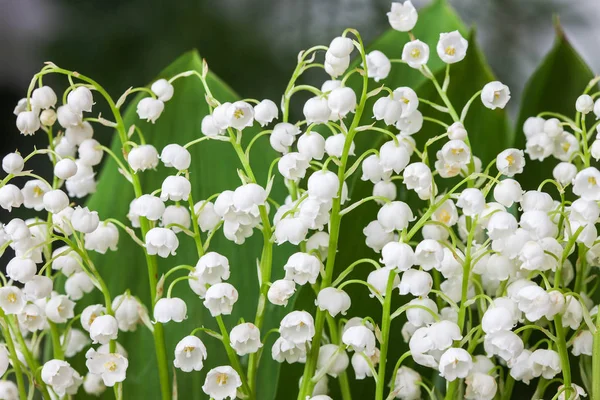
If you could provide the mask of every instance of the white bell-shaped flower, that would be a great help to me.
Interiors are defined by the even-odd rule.
[[[380,268],[370,272],[367,278],[367,283],[373,287],[369,289],[372,292],[370,296],[374,298],[374,295],[386,296],[387,285],[390,273],[393,273],[393,269],[385,267],[387,268]],[[396,275],[393,279],[392,286],[393,288],[397,287],[400,283],[400,278]],[[377,292],[373,293],[373,289]]]
[[[416,261],[415,258],[414,252],[408,244],[396,242],[389,242],[383,247],[381,252],[382,256],[382,261],[386,267],[396,269],[400,271],[406,271],[412,267]]]
[[[272,347],[271,351],[273,360],[280,363],[286,362],[291,364],[299,362],[304,363],[306,360],[307,351],[307,347],[305,343],[298,344],[280,337],[275,342]]]
[[[17,208],[21,206],[24,201],[24,197],[20,189],[16,186],[12,184],[6,184],[0,188],[0,206],[9,212],[11,212],[13,208]]]
[[[16,122],[17,129],[24,135],[32,135],[36,133],[40,129],[41,123],[36,111],[24,111],[18,114]]]
[[[164,104],[161,100],[150,97],[146,97],[138,102],[136,110],[139,118],[145,120],[154,124],[160,116],[164,110]]]
[[[468,46],[468,41],[464,39],[458,31],[453,31],[448,33],[441,33],[437,46],[437,53],[441,60],[449,65],[460,61],[465,58]]]
[[[286,271],[285,279],[292,280],[299,285],[303,285],[308,282],[314,284],[320,272],[321,264],[318,258],[312,255],[306,253],[298,252],[290,256],[284,267],[285,273]]]
[[[75,303],[68,298],[67,296],[63,295],[57,295],[50,298],[47,302],[45,308],[45,314],[49,320],[55,323],[65,323],[70,319],[74,317],[74,311]]]
[[[423,65],[427,64],[429,57],[429,48],[427,44],[419,40],[413,40],[406,43],[403,48],[402,55],[402,60],[408,64],[412,68],[419,69]]]
[[[169,200],[176,201],[187,200],[190,194],[191,190],[191,185],[189,181],[185,177],[181,176],[168,176],[163,182],[161,188],[161,193],[160,198],[164,201]]]
[[[191,155],[187,149],[177,144],[169,144],[163,148],[160,157],[161,160],[166,167],[172,167],[180,171],[188,170],[191,163]]]
[[[323,158],[325,151],[325,139],[319,133],[315,132],[309,132],[300,136],[297,143],[298,152],[304,156],[309,159],[321,160]]]
[[[280,333],[283,338],[294,343],[301,344],[311,341],[315,333],[314,321],[312,316],[307,311],[292,311],[283,318],[280,324]]]
[[[405,1],[404,3],[392,2],[391,7],[391,11],[387,13],[388,19],[390,24],[392,28],[401,32],[407,32],[413,29],[416,24],[418,18],[418,14],[415,8],[410,1]]]
[[[179,244],[177,237],[172,230],[164,228],[153,228],[147,232],[145,239],[146,252],[147,251],[149,255],[158,255],[161,257],[166,258],[170,255],[175,255]]]
[[[443,353],[439,362],[439,369],[440,375],[450,382],[458,378],[462,379],[467,377],[473,365],[471,355],[465,350],[461,348],[450,348]]]
[[[65,292],[71,299],[76,301],[82,299],[85,293],[90,293],[95,287],[93,282],[89,276],[85,272],[77,272],[70,276],[65,282]]]
[[[418,297],[423,296],[427,296],[433,286],[433,279],[430,274],[424,271],[410,269],[402,274],[402,276],[399,287],[400,294],[405,295],[409,293],[414,296]]]
[[[169,101],[172,97],[174,93],[174,86],[165,79],[159,79],[152,84],[150,89],[157,97],[159,101],[165,102]]]
[[[221,128],[216,125],[213,115],[206,115],[201,122],[201,131],[205,136],[210,137],[216,137],[220,135],[224,132],[224,128]]]
[[[112,340],[116,340],[118,335],[118,325],[117,321],[113,316],[109,315],[102,315],[95,318],[91,325],[89,331],[90,333],[90,337],[94,343],[107,344]]]
[[[23,171],[24,165],[24,160],[22,156],[17,152],[13,152],[15,153],[10,153],[5,156],[2,160],[2,169],[8,174],[17,174]]]
[[[101,376],[96,374],[88,373],[85,377],[82,385],[84,390],[87,394],[95,396],[99,396],[103,394],[106,390],[106,386],[103,381]]]
[[[23,293],[28,301],[32,301],[45,298],[51,295],[53,285],[53,281],[49,277],[42,275],[35,275],[29,280],[24,284]]]
[[[374,118],[378,121],[383,120],[386,125],[392,125],[396,123],[400,118],[403,110],[402,103],[389,97],[380,97],[375,103],[373,107],[373,114]]]
[[[392,141],[388,141],[381,147],[379,156],[380,160],[380,164],[384,172],[387,173],[393,171],[398,174],[408,165],[410,158],[409,152],[407,150],[402,144],[396,144]]]
[[[208,288],[205,295],[204,305],[210,312],[212,316],[227,315],[231,314],[234,305],[238,299],[238,293],[234,286],[228,283],[216,283]]]
[[[174,366],[185,372],[199,371],[202,370],[205,361],[207,357],[207,350],[203,342],[198,337],[189,335],[180,340],[176,346],[175,351]]]
[[[561,372],[561,363],[559,354],[555,350],[537,349],[530,356],[530,360],[533,377],[542,377],[546,379],[551,379]]]
[[[43,197],[48,191],[52,190],[48,184],[40,180],[34,179],[36,180],[30,180],[26,182],[22,189],[23,200],[23,204],[26,208],[33,209],[37,211],[44,209]]]
[[[356,107],[357,101],[355,91],[348,87],[341,87],[335,89],[330,93],[328,97],[327,102],[328,107],[334,115],[338,116],[341,118],[345,117],[347,114],[354,111]]]
[[[422,306],[418,308],[414,307],[409,308],[406,312],[407,319],[413,326],[418,327],[425,325],[430,324],[434,322],[434,317],[431,313],[438,314],[438,308],[435,302],[428,298],[417,298],[412,300],[407,304],[413,305],[417,305]],[[427,308],[431,311],[421,308],[423,307]]]
[[[597,201],[600,200],[600,171],[594,167],[589,167],[578,172],[573,180],[573,193],[578,196],[587,200]]]
[[[243,323],[238,325],[237,325],[231,330],[230,335],[231,346],[236,352],[240,356],[248,354],[256,353],[262,346],[260,335],[260,331],[253,323]]]
[[[25,283],[33,278],[37,271],[37,267],[34,261],[28,258],[14,257],[7,263],[6,268],[6,273],[7,277],[18,282]]]
[[[254,117],[257,122],[263,127],[273,121],[273,119],[278,119],[278,110],[277,106],[273,101],[268,99],[264,99],[258,104],[254,108]]]
[[[520,337],[513,332],[508,330],[501,330],[491,334],[486,334],[484,342],[484,348],[489,358],[490,356],[496,355],[505,361],[509,363],[517,358],[523,352],[524,346],[523,342]]]
[[[102,221],[93,232],[85,234],[84,238],[85,248],[88,250],[93,250],[101,254],[105,254],[108,249],[116,252],[119,239],[119,233],[116,225],[111,222]]]
[[[349,295],[342,290],[331,287],[327,287],[319,291],[315,304],[320,309],[329,313],[333,318],[339,314],[345,315],[351,304],[351,299]]]
[[[482,212],[485,206],[485,199],[483,194],[480,189],[472,188],[467,188],[461,192],[458,199],[456,204],[458,208],[462,208],[464,214],[468,216],[474,216]]]
[[[12,286],[5,286],[0,288],[0,308],[8,315],[17,314],[21,312],[26,303],[26,299],[22,292],[18,287]]]
[[[228,126],[236,129],[241,130],[249,126],[252,126],[254,119],[254,110],[252,106],[248,103],[244,101],[236,101],[227,108],[225,116],[226,116]]]
[[[336,344],[327,344],[320,347],[317,363],[317,368],[320,370],[327,367],[326,373],[334,378],[336,378],[346,370],[350,362],[349,358],[346,352]]]
[[[390,232],[397,231],[401,231],[407,228],[410,222],[414,220],[415,218],[410,207],[406,203],[399,201],[393,201],[382,206],[377,215],[377,219],[385,231]]]
[[[99,304],[94,304],[87,307],[82,311],[80,320],[82,326],[85,330],[89,332],[92,324],[96,318],[106,313],[106,309],[103,305]]]
[[[131,168],[135,172],[144,171],[150,169],[154,169],[157,167],[159,160],[159,156],[157,151],[155,147],[149,144],[145,144],[133,148],[129,153],[127,157],[127,160]]]
[[[91,211],[86,207],[83,208],[77,205],[71,217],[71,223],[73,227],[76,231],[83,233],[90,233],[96,230],[99,224],[99,219],[97,211]]]
[[[327,98],[315,96],[309,99],[305,104],[303,108],[303,112],[306,120],[308,124],[317,123],[327,123],[331,114],[331,110],[329,107]]]
[[[484,106],[492,110],[499,108],[503,109],[511,98],[509,88],[505,85],[498,81],[494,81],[486,84],[483,88],[481,94],[481,99]]]
[[[523,196],[523,191],[520,184],[516,180],[510,179],[504,179],[497,184],[494,188],[493,194],[496,201],[506,207],[511,207],[515,203],[521,201]]]
[[[41,374],[42,381],[47,385],[49,385],[56,394],[62,398],[72,386],[78,387],[83,380],[79,374],[72,368],[68,362],[56,359],[53,359],[46,362],[42,367]]]
[[[391,70],[391,63],[389,59],[385,54],[378,50],[374,50],[367,54],[366,57],[368,76],[370,78],[374,78],[375,82],[379,82],[383,79],[387,78]]]
[[[66,180],[76,175],[77,171],[77,164],[73,160],[69,159],[62,159],[55,164],[54,170],[54,174],[60,179]]]
[[[375,352],[376,341],[374,333],[370,329],[363,325],[349,327],[342,335],[342,342],[356,352],[364,352],[368,356],[372,356]]]
[[[187,318],[187,305],[182,299],[178,298],[160,298],[156,303],[154,307],[154,318],[157,322],[164,323],[171,321],[177,322],[181,322]]]
[[[182,231],[182,229],[189,229],[191,224],[191,219],[190,214],[187,207],[179,205],[171,205],[166,207],[164,212],[161,218],[161,225],[168,228],[173,230],[173,232],[178,233]]]
[[[287,306],[288,300],[292,297],[296,290],[295,283],[296,282],[284,279],[280,279],[273,282],[269,288],[267,295],[268,299],[272,304],[282,306]]]
[[[207,374],[204,384],[202,387],[203,391],[211,398],[215,400],[223,400],[227,398],[234,399],[237,397],[237,389],[242,386],[242,382],[237,372],[231,366],[220,366],[210,370]]]
[[[103,382],[107,387],[111,387],[120,382],[124,381],[126,377],[126,373],[128,366],[128,359],[119,353],[106,353],[98,352],[91,348],[86,354],[86,365],[91,374],[92,373],[101,376]]]
[[[495,396],[497,392],[497,384],[493,376],[480,372],[473,372],[465,380],[466,386],[465,399],[470,400],[492,400]]]

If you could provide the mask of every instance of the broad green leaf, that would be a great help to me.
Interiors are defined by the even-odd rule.
[[[124,116],[126,127],[134,124],[142,129],[147,141],[160,150],[169,143],[184,144],[201,136],[201,120],[209,112],[201,82],[195,76],[175,81],[175,96],[166,104],[164,113],[154,125],[140,121],[135,112],[136,104],[143,96],[136,98],[129,106]],[[239,300],[234,307],[233,315],[223,317],[229,330],[242,318],[253,322],[258,298],[258,288],[256,260],[260,255],[263,241],[259,230],[255,230],[254,235],[241,247],[225,239],[221,231],[212,240],[210,248],[228,257],[231,267],[231,277],[228,281],[239,290]],[[205,141],[190,148],[193,160],[190,170],[193,199],[199,201],[224,190],[235,188],[241,184],[235,169],[242,168],[230,143],[215,141]],[[150,304],[147,269],[143,252],[125,233],[121,232],[118,251],[94,258],[95,263],[106,281],[113,297],[128,289],[146,304]],[[124,390],[125,398],[158,399],[159,387],[153,339],[146,327],[140,326],[135,333],[120,333],[118,340],[129,352],[129,366]],[[98,211],[101,218],[114,217],[129,224],[126,216],[133,193],[129,184],[118,172],[114,160],[108,160],[101,173],[97,192],[89,201],[90,208]],[[188,319],[182,323],[169,323],[165,325],[166,344],[170,374],[176,343],[198,326],[205,326],[218,331],[216,324],[198,297],[192,293],[186,282],[179,282],[172,295],[184,298],[188,306]],[[206,372],[214,366],[229,364],[221,343],[207,336],[201,336],[208,350],[208,358],[202,372],[184,373],[176,369],[179,397],[199,399],[206,398],[201,389]],[[193,240],[180,232],[180,246],[175,256],[159,260],[159,275],[173,267],[182,264],[195,265],[198,258]],[[258,383],[258,399],[273,398],[279,366],[266,355],[262,360]],[[275,156],[266,140],[259,140],[253,148],[251,160],[258,181],[265,187],[268,167]],[[202,61],[195,51],[184,55],[160,73],[159,77],[170,77],[187,70],[202,71]],[[159,188],[164,177],[177,172],[161,165],[155,170],[140,173],[141,184],[146,194]],[[237,95],[215,76],[209,73],[208,83],[215,98],[222,102],[237,100]],[[263,333],[279,323],[285,309],[269,307]],[[287,251],[275,248],[273,275],[279,278]],[[116,136],[111,147],[116,154],[121,155],[121,146]],[[275,186],[272,196],[280,199],[284,197],[281,187]],[[255,134],[257,130],[248,129],[244,141]],[[102,302],[100,295],[96,293],[94,302]],[[165,286],[165,290],[174,277],[169,277]],[[107,393],[105,398],[112,398],[112,393]],[[242,358],[242,364],[247,363],[247,358]],[[265,346],[270,348],[272,340]],[[79,371],[86,370],[80,365]]]
[[[577,98],[584,90],[594,75],[586,63],[571,45],[559,25],[557,24],[555,42],[551,50],[529,80],[525,88],[521,102],[521,107],[516,127],[517,134],[515,148],[525,149],[525,136],[523,132],[523,124],[527,118],[545,111],[560,113],[571,118],[575,117],[575,102]],[[544,179],[551,178],[552,168],[560,162],[552,156],[542,162],[530,160],[527,155],[527,164],[523,174],[516,176],[524,189],[535,189]]]
[[[484,165],[495,157],[499,150],[513,144],[506,114],[503,110],[493,111],[486,109],[477,98],[472,105],[465,123],[475,154],[482,158]],[[495,79],[475,41],[475,36],[471,34],[466,59],[451,66],[451,81],[448,94],[451,101],[459,113],[470,97],[487,83]],[[439,33],[458,30],[464,34],[466,30],[450,6],[444,1],[438,1],[419,12],[419,21],[414,31],[415,37],[429,44],[431,52],[429,65],[440,83],[444,80],[445,66],[434,53]],[[366,247],[362,230],[375,219],[379,207],[371,202],[361,206],[343,219],[336,263],[336,275],[357,259],[365,257],[379,258],[372,250]],[[382,83],[393,89],[400,86],[409,86],[415,89],[419,97],[441,103],[432,83],[421,74],[405,65],[394,64],[391,73]],[[378,320],[378,315],[381,311],[381,305],[369,297],[365,287],[351,285],[346,287],[352,299],[352,305],[347,316],[371,316]],[[368,51],[380,50],[390,58],[400,58],[403,46],[409,38],[406,34],[390,30],[368,47]],[[289,399],[295,394],[302,366],[283,366],[277,399]],[[388,380],[396,361],[407,348],[401,335],[403,321],[401,317],[392,324],[390,349],[388,353]],[[353,371],[350,367],[347,372],[350,382],[353,398],[372,398],[374,391],[373,379],[355,380]],[[360,181],[361,168],[348,181],[351,203],[372,194],[372,183]],[[356,140],[358,155],[369,148],[379,148],[387,138],[376,132],[359,133]],[[440,125],[425,122],[423,129],[413,136],[421,149],[428,138],[445,132]],[[308,289],[303,289],[296,303],[297,309],[312,309],[315,295]],[[398,185],[398,198],[409,203],[415,209],[425,204],[413,194],[406,191],[402,185]],[[449,116],[436,111],[423,103],[420,108],[424,115],[440,119],[450,124],[451,120]],[[374,122],[370,118],[374,101],[386,93],[382,93],[368,101],[362,123],[366,125]],[[372,267],[363,265],[357,267],[349,279],[356,278],[365,280]],[[336,380],[329,378],[332,398],[341,398]],[[409,298],[399,298],[396,293],[394,308],[410,300]],[[361,83],[351,78],[350,84],[357,92]],[[429,160],[435,160],[435,150],[440,147],[432,146]],[[369,91],[377,88],[381,83],[370,82]],[[392,126],[391,132],[398,132]],[[427,377],[432,373],[425,371]]]

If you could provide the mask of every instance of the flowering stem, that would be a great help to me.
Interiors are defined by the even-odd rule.
[[[380,342],[381,346],[380,351],[380,361],[379,365],[375,400],[383,400],[385,383],[385,373],[389,340],[391,321],[390,314],[391,306],[392,292],[394,285],[394,279],[397,275],[393,271],[389,273],[386,289],[386,294],[383,307],[382,316],[381,338]]]
[[[254,324],[258,329],[261,329],[264,321],[264,314],[266,309],[268,288],[271,277],[273,244],[271,243],[272,229],[269,219],[268,213],[265,206],[261,205],[259,208],[262,226],[263,240],[263,246],[260,263],[260,292]],[[256,183],[256,178],[249,163],[248,159],[241,145],[237,142],[234,134],[230,131],[230,141],[235,150],[247,176],[254,183]],[[251,391],[248,393],[253,393],[258,367],[258,353],[253,353],[249,355],[248,368],[248,381]]]
[[[596,329],[593,335],[592,363],[592,377],[600,377],[600,318],[596,315]],[[594,379],[592,383],[591,400],[600,400],[600,379]]]
[[[9,322],[7,317],[1,309],[0,314],[3,318],[6,325],[3,324],[2,332],[6,342],[8,348],[12,366],[14,370],[18,388],[19,394],[19,399],[27,399],[27,396],[21,368],[21,364],[18,358],[17,354],[12,337],[9,331],[8,324]]]
[[[338,171],[338,181],[339,185],[338,190],[337,197],[333,199],[329,227],[329,243],[325,275],[322,280],[320,290],[331,285],[335,265],[340,229],[341,217],[340,213],[341,207],[342,189],[351,145],[363,112],[367,98],[368,80],[368,75],[366,69],[363,74],[363,82],[361,98],[351,125],[346,136],[340,164]],[[305,400],[306,397],[311,395],[314,385],[311,379],[315,371],[325,322],[325,311],[317,309],[316,313],[315,328],[315,334],[312,341],[312,346],[305,365],[301,386],[297,400]],[[360,51],[365,69],[367,65],[365,52],[361,37],[357,32],[353,31],[360,45]]]
[[[221,315],[215,317],[215,318],[220,329],[223,344],[230,362],[241,378],[243,391],[248,395],[248,398],[253,399],[254,397],[253,393],[251,389],[248,384],[248,380],[240,364],[237,356],[235,352],[231,346],[228,332]]]
[[[571,375],[569,357],[566,344],[565,330],[562,325],[562,316],[559,314],[557,314],[554,319],[555,328],[556,334],[556,339],[557,339],[555,343],[557,347],[558,353],[560,357],[561,367],[563,378],[563,383],[566,390],[568,392],[572,391],[571,386]],[[566,394],[565,398],[570,398],[567,392]],[[599,379],[595,379],[596,382]]]

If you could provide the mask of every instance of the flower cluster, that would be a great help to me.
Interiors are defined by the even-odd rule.
[[[0,249],[13,249],[0,290],[0,327],[6,343],[0,346],[0,398],[26,398],[25,376],[30,390],[38,389],[44,399],[76,395],[80,390],[98,396],[111,386],[120,399],[129,366],[127,350],[118,343],[120,333],[148,328],[155,336],[162,399],[170,398],[171,385],[164,347],[163,325],[185,321],[189,307],[205,307],[218,324],[219,332],[200,326],[181,339],[172,351],[174,367],[183,372],[202,371],[211,351],[201,339],[203,334],[219,339],[230,363],[206,371],[202,389],[211,399],[256,398],[256,374],[264,349],[278,363],[304,363],[297,399],[327,400],[330,379],[339,379],[343,400],[351,390],[347,378],[375,380],[375,400],[433,398],[486,400],[511,398],[515,382],[537,382],[536,399],[552,389],[558,399],[600,396],[600,381],[586,387],[573,379],[574,357],[594,356],[594,377],[600,357],[593,267],[600,267],[600,245],[595,224],[600,216],[600,171],[590,163],[600,158],[600,140],[591,140],[586,120],[592,111],[600,119],[600,105],[594,79],[575,103],[575,118],[548,112],[527,119],[524,126],[526,149],[503,149],[494,160],[481,160],[474,154],[464,122],[472,102],[479,100],[488,110],[503,109],[510,99],[510,88],[498,81],[486,83],[458,112],[447,96],[451,65],[465,59],[469,44],[458,31],[441,33],[435,51],[447,69],[445,81],[440,83],[428,66],[430,47],[411,34],[419,16],[411,2],[393,3],[388,16],[392,29],[409,34],[400,59],[390,59],[379,50],[367,53],[358,32],[349,29],[326,45],[303,51],[279,107],[269,99],[221,102],[211,94],[206,67],[156,81],[148,88],[129,89],[116,103],[95,80],[49,63],[34,77],[26,97],[15,107],[17,129],[26,136],[42,130],[51,138],[47,147],[23,156],[15,151],[1,160],[6,176],[0,183],[0,207],[10,212],[22,207],[40,212],[34,219],[12,218],[0,227]],[[155,124],[176,93],[174,83],[185,78],[201,80],[210,113],[202,118],[200,138],[158,149],[146,141],[141,128],[124,124],[119,109],[132,92],[147,94],[136,105],[139,118]],[[226,324],[238,301],[238,289],[227,281],[240,267],[209,246],[216,233],[241,246],[258,230],[264,242],[258,265],[260,287],[255,321]],[[194,162],[188,149],[208,140],[228,142],[240,159],[239,185],[204,199],[193,199],[189,172]],[[109,293],[104,271],[94,265],[95,254],[117,251],[121,234],[129,235],[147,256],[151,299],[138,299],[135,293]],[[96,190],[96,170],[105,157],[112,158],[134,193],[125,222],[89,209],[81,201]],[[339,240],[341,219],[371,201],[379,206],[376,218],[363,228],[364,242],[373,252],[335,274],[336,253],[349,250]],[[424,99],[411,87],[388,88],[384,83],[394,64],[418,71],[435,85],[440,103]],[[276,327],[265,333],[265,303],[286,308],[303,285],[314,291],[316,311],[289,310]],[[517,177],[525,170],[526,158],[540,161],[552,156],[561,161],[536,190],[523,191]],[[251,146],[265,135],[276,154],[266,182],[259,182],[250,162]],[[156,257],[168,259],[177,253],[182,237],[193,237],[198,256],[188,264],[173,266],[158,279]],[[371,314],[346,318],[354,300],[346,291],[347,285],[358,285],[382,307]],[[94,139],[94,123],[116,128],[122,149],[122,158]],[[32,157],[43,154],[50,158],[54,174],[49,181],[24,167]],[[329,77],[320,87],[296,84],[304,70],[321,67]],[[349,200],[351,178],[356,174],[373,185],[371,196]],[[159,187],[142,187],[139,176],[160,167],[171,172]],[[69,85],[60,102],[55,91],[41,82],[49,73],[68,77]],[[310,92],[300,120],[290,123],[290,101],[297,92]],[[284,265],[273,265],[273,246],[287,243],[297,247]],[[173,294],[177,283],[185,281],[199,300],[191,305]],[[358,134],[384,138],[382,146],[364,149],[353,143]],[[108,102],[113,120],[92,116],[95,100]],[[408,349],[397,361],[390,358],[389,346],[402,337]],[[95,290],[101,292],[105,301],[82,308],[76,303]],[[416,143],[424,124],[432,124],[438,131],[420,148]],[[272,186],[282,179],[290,194],[284,199],[273,199]],[[87,371],[77,371],[67,360],[84,352]],[[399,193],[414,193],[422,202],[411,204],[397,200]],[[350,278],[358,267],[369,270],[366,280]],[[51,360],[39,356],[43,344],[52,349]],[[426,115],[432,110],[444,113],[446,121]],[[441,375],[446,385],[434,385],[430,376]],[[272,269],[282,269],[283,279],[272,280]],[[10,182],[17,177],[28,179],[22,188]],[[361,125],[367,115],[374,124]],[[369,92],[370,81],[380,82]],[[12,372],[17,383],[5,378]]]

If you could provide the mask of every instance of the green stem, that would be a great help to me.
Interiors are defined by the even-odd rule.
[[[27,394],[21,368],[21,364],[18,359],[16,351],[12,337],[9,331],[8,324],[9,322],[3,311],[0,310],[6,324],[6,331],[2,329],[3,333],[9,353],[11,361],[12,366],[14,370],[18,388],[19,394],[19,399],[27,399]]]
[[[386,289],[386,294],[383,307],[382,318],[380,358],[376,388],[376,393],[375,400],[383,400],[385,384],[385,374],[389,341],[391,321],[390,314],[391,306],[392,292],[394,285],[395,272],[390,272],[388,278]]]
[[[558,314],[555,316],[554,320],[556,335],[556,339],[557,339],[555,343],[557,347],[558,353],[560,357],[561,367],[563,378],[563,383],[568,393],[572,391],[571,386],[572,381],[571,378],[571,374],[569,358],[569,354],[567,348],[566,342],[565,329],[562,325],[562,316]],[[565,398],[570,398],[567,392],[566,394]]]
[[[338,181],[339,185],[338,190],[337,197],[333,199],[329,227],[329,236],[330,234],[327,262],[325,269],[325,275],[322,280],[320,288],[323,289],[331,285],[335,264],[340,230],[341,218],[340,212],[343,183],[351,145],[364,110],[367,97],[368,79],[366,70],[363,76],[363,84],[361,98],[351,125],[346,136],[340,164],[338,171]],[[302,383],[297,400],[303,400],[313,392],[314,384],[311,379],[315,372],[325,321],[325,311],[317,309],[316,313],[315,328],[315,334],[312,341],[312,346],[305,365],[302,381]],[[359,35],[355,33],[361,48],[361,56],[363,60],[363,64],[366,68],[367,63],[362,40]]]
[[[342,373],[338,375],[338,379],[343,400],[352,400],[352,397],[347,374],[345,370]],[[341,337],[339,333],[337,324],[334,318],[327,314],[327,322],[331,337],[332,342],[337,344],[341,344]]]
[[[230,362],[241,378],[243,391],[247,394],[249,399],[254,399],[252,392],[248,384],[248,381],[241,366],[237,355],[231,346],[230,342],[230,338],[226,327],[224,323],[221,314],[215,317],[221,333],[222,339],[223,344]]]

